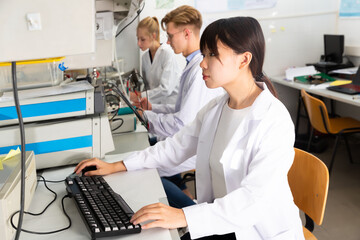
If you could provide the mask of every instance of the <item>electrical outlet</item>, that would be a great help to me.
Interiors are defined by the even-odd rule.
[[[95,32],[98,35],[103,35],[104,27],[104,18],[97,17],[96,19]]]
[[[99,12],[101,13],[96,13],[96,21],[95,25],[96,37],[97,39],[106,40],[110,40],[112,37],[112,31],[114,23],[113,22],[113,13],[111,12]]]
[[[26,19],[28,24],[28,30],[30,31],[41,30],[42,28],[41,22],[41,18],[40,13],[29,13],[26,15]]]

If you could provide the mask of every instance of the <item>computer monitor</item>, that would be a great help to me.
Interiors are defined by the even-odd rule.
[[[355,75],[352,80],[352,84],[360,86],[360,66],[359,66],[357,71]]]
[[[325,34],[324,37],[324,44],[325,58],[325,62],[342,63],[343,58],[344,46],[344,35],[331,35]]]

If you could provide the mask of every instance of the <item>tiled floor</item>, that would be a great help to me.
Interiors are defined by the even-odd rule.
[[[359,164],[351,164],[348,159],[345,144],[342,140],[340,143],[336,156],[332,174],[330,180],[327,205],[322,226],[315,226],[314,235],[320,240],[360,240],[360,138],[358,136],[350,139],[350,146],[353,158]],[[322,153],[314,154],[322,160],[328,165],[330,161],[334,142],[333,139],[328,139],[328,148]],[[193,182],[187,184],[191,192],[193,192]]]

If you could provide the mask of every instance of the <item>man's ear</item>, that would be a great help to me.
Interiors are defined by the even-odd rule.
[[[185,28],[184,30],[185,34],[185,37],[188,38],[192,32],[189,28]]]

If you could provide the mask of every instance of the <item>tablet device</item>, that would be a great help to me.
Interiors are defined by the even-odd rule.
[[[138,112],[135,108],[130,102],[126,96],[117,88],[116,87],[117,92],[121,98],[125,103],[133,112],[141,123],[142,123],[148,131],[149,127],[147,120],[144,119]]]

